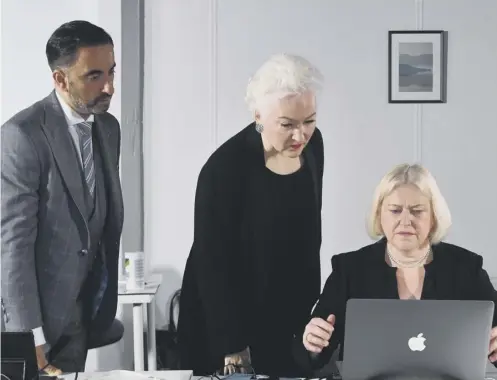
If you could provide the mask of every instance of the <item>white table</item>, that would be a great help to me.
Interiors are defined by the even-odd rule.
[[[82,373],[78,374],[78,380],[114,380],[118,379],[123,380],[131,380],[133,373],[141,375],[146,375],[152,379],[163,380],[210,380],[209,376],[206,377],[194,376],[191,370],[178,370],[156,371],[138,371],[134,372],[117,370],[115,371],[87,373]],[[74,380],[75,374],[66,374],[64,375],[58,377],[65,380]],[[486,373],[486,378],[491,379],[497,379],[497,372]],[[320,380],[318,377],[314,380]]]
[[[192,371],[187,370],[149,371],[129,371],[113,370],[115,371],[97,372],[87,372],[78,374],[78,380],[117,380],[117,379],[124,380],[129,380],[133,379],[133,375],[137,373],[136,379],[144,380],[147,378],[161,380],[190,380],[193,378]],[[76,374],[66,374],[58,377],[61,379],[68,380],[74,380]]]
[[[134,354],[134,367],[135,371],[144,371],[144,353],[143,336],[144,328],[143,307],[146,303],[147,309],[147,351],[148,371],[155,371],[157,368],[157,361],[155,325],[155,296],[163,279],[161,275],[152,275],[147,280],[145,284],[145,288],[140,290],[129,290],[119,289],[118,296],[118,304],[133,304],[133,332]]]

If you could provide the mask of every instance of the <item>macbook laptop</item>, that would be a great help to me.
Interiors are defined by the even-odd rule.
[[[33,333],[31,332],[1,332],[1,366],[2,380],[6,379],[17,380],[30,380],[38,379],[38,370]]]
[[[397,300],[353,299],[348,301],[346,310],[343,361],[340,372],[343,380],[406,379],[436,379],[483,380],[488,359],[490,333],[495,303],[488,301]]]

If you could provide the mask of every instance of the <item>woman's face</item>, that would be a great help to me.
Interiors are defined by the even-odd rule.
[[[390,244],[400,251],[409,252],[425,246],[428,242],[429,236],[433,226],[433,214],[430,200],[416,187],[411,185],[403,185],[391,192],[383,201],[380,212],[380,219],[383,232]]]
[[[272,101],[262,112],[256,114],[256,122],[263,125],[262,135],[266,146],[269,145],[270,149],[275,151],[288,157],[298,157],[314,133],[316,126],[316,103],[314,94],[311,92],[300,94],[290,95],[281,99]]]

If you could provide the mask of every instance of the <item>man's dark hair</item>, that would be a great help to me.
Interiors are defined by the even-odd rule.
[[[71,66],[76,61],[78,52],[80,48],[97,46],[109,44],[113,45],[113,41],[110,35],[104,29],[86,21],[77,20],[63,24],[52,34],[47,43],[46,48],[46,54],[50,68],[53,71],[58,68]]]

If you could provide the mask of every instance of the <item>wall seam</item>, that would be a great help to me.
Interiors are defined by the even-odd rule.
[[[414,107],[414,156],[416,162],[421,163],[423,156],[422,158],[423,149],[422,145],[423,139],[423,104],[415,104]],[[423,30],[423,0],[415,0],[415,22],[416,30]]]
[[[217,43],[218,37],[217,33],[218,11],[218,4],[217,0],[210,0],[209,15],[209,39],[210,47],[209,51],[210,57],[209,56],[210,68],[210,86],[209,90],[210,110],[210,122],[211,126],[213,150],[217,148],[219,143],[218,138],[218,48]]]

